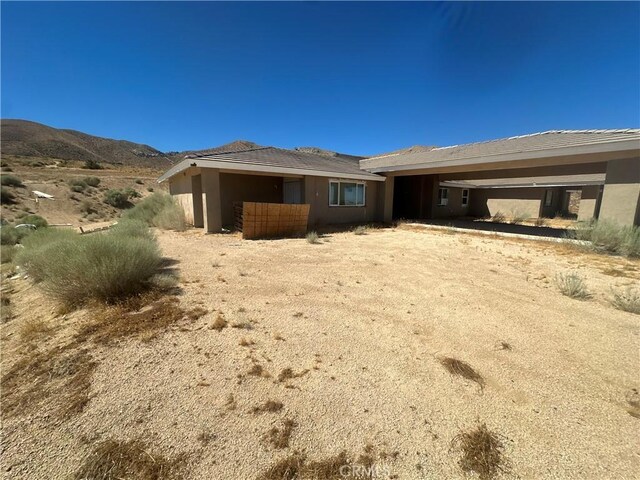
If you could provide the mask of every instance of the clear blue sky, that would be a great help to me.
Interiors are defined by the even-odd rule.
[[[28,119],[61,128],[71,128],[94,134],[146,143],[165,151],[206,148],[239,138],[282,147],[313,145],[354,154],[373,154],[417,144],[448,145],[554,129],[640,127],[640,3],[234,3],[2,3],[2,117]]]

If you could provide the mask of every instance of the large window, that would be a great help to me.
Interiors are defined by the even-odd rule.
[[[438,193],[438,201],[437,205],[440,206],[446,206],[448,203],[448,195],[449,191],[448,188],[439,188]]]
[[[365,206],[365,196],[366,190],[364,182],[349,182],[333,180],[329,182],[329,206]]]
[[[468,206],[469,202],[469,189],[463,189],[462,192],[462,206]]]

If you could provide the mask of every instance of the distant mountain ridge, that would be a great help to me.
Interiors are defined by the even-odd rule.
[[[261,146],[246,140],[238,140],[216,147],[206,149],[168,152],[162,152],[148,145],[90,135],[76,130],[59,129],[35,122],[16,119],[1,119],[0,149],[1,155],[12,155],[30,157],[44,157],[65,160],[85,161],[91,160],[106,164],[166,168],[188,156],[199,156],[214,153],[260,148]],[[366,157],[344,154],[315,147],[298,147],[293,150],[356,161]]]

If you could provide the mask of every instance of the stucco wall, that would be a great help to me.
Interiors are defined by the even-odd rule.
[[[543,199],[545,188],[505,188],[503,189],[475,189],[471,192],[470,209],[470,213],[474,216],[483,217],[494,216],[498,211],[507,216],[513,215],[515,213],[521,213],[534,218],[539,216]]]
[[[181,205],[184,210],[187,224],[192,225],[194,224],[192,193],[191,192],[191,176],[188,171],[183,172],[183,173],[171,178],[169,181],[169,191],[179,205]]]
[[[597,184],[592,186],[584,186],[582,189],[578,213],[578,220],[582,221],[586,221],[597,217],[596,210],[600,188]]]
[[[470,214],[470,210],[471,200],[475,192],[471,189],[469,192],[469,205],[465,206],[462,205],[462,188],[448,187],[448,202],[446,206],[438,206],[438,189],[442,187],[435,185],[432,192],[433,198],[432,218],[442,218],[466,216]]]
[[[329,206],[329,178],[325,177],[304,176],[304,202],[311,205],[309,217],[309,225],[337,224],[346,223],[361,223],[372,222],[378,219],[377,212],[379,203],[377,198],[378,192],[378,182],[366,182],[365,206],[361,207],[341,206]]]

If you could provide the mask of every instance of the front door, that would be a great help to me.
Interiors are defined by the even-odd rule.
[[[286,179],[285,177],[284,182],[283,194],[284,192],[283,199],[285,204],[302,204],[302,181],[299,179]]]

